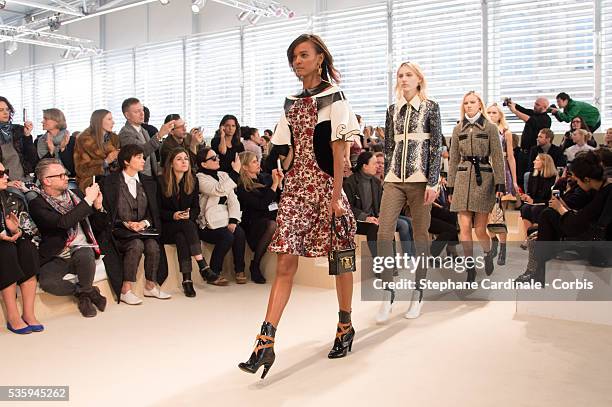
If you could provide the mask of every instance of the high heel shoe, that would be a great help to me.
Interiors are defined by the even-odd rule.
[[[466,282],[471,283],[475,282],[476,280],[476,271],[475,267],[472,267],[467,269],[467,278]]]
[[[497,264],[500,265],[505,265],[506,259],[506,243],[501,243],[500,245],[500,249],[499,254],[497,260]]]
[[[485,252],[484,260],[485,264],[485,267],[484,267],[486,275],[489,276],[493,273],[494,269],[493,257],[491,251],[487,252]]]
[[[497,257],[498,251],[499,239],[496,237],[495,237],[491,239],[491,251],[490,249],[491,256],[493,259],[496,255]]]
[[[264,368],[261,379],[264,379],[275,360],[274,345],[274,340],[276,329],[270,322],[263,322],[261,329],[261,333],[256,337],[256,346],[248,361],[243,363],[239,363],[238,367],[243,371],[254,374],[263,364]]]
[[[355,331],[351,323],[341,323],[339,322],[337,326],[337,331],[335,340],[333,346],[328,355],[328,358],[332,359],[345,357],[352,349],[352,345],[355,334]]]

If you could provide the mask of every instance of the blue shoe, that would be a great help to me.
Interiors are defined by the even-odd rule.
[[[42,324],[32,325],[28,324],[28,325],[31,329],[32,332],[40,332],[44,331],[45,328],[44,327]],[[23,317],[22,318],[23,320]],[[25,320],[24,321],[25,323]],[[26,323],[27,325],[27,322]]]
[[[7,329],[12,332],[16,334],[25,335],[23,334],[28,334],[32,333],[32,327],[30,326],[29,325],[23,328],[19,329],[15,329],[11,326],[9,322],[7,322]]]

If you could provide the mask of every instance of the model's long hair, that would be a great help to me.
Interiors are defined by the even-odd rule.
[[[266,186],[261,184],[254,181],[250,177],[247,173],[245,168],[254,158],[256,159],[257,157],[255,153],[250,151],[245,151],[238,154],[241,162],[240,177],[240,183],[244,186],[245,190],[249,192],[255,189],[259,188],[263,188]]]
[[[292,61],[293,63],[293,55],[296,47],[302,43],[309,41],[313,44],[316,52],[323,55],[323,61],[321,65],[321,76],[322,80],[331,84],[332,82],[337,84],[340,83],[340,72],[334,67],[333,57],[324,42],[318,35],[312,34],[302,34],[291,43],[287,50],[287,56],[289,65],[293,71]]]
[[[509,126],[505,117],[505,115],[503,111],[496,102],[492,104],[485,110],[488,110],[492,108],[495,108],[498,112],[500,118],[498,123],[494,123],[498,128],[499,130],[504,132],[509,129]]]
[[[189,162],[190,158],[187,150],[181,147],[177,147],[171,151],[164,164],[162,178],[162,193],[167,198],[180,193],[180,186],[172,167],[172,163],[176,156],[180,154],[185,154]],[[190,163],[187,170],[183,176],[184,182],[183,186],[184,188],[184,192],[188,195],[192,193],[195,187],[195,182]]]
[[[418,95],[421,100],[427,100],[427,82],[423,71],[417,63],[407,61],[402,63],[401,63],[396,72],[396,80],[395,89],[396,101],[400,101],[403,97],[403,93],[400,86],[398,78],[399,72],[402,67],[406,67],[412,71],[419,79],[420,83],[417,88],[418,92]]]
[[[477,92],[473,91],[469,91],[463,96],[460,109],[460,118],[461,122],[464,119],[465,115],[465,109],[463,104],[465,100],[468,96],[473,95],[477,97],[480,103],[480,112],[486,119],[490,121],[490,119],[487,114],[485,104],[482,98]]]

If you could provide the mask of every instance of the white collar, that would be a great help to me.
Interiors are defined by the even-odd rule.
[[[329,88],[315,95],[310,96],[313,98],[317,98],[329,95],[341,91],[341,90],[337,85],[333,84],[329,87]],[[294,100],[299,99],[294,95],[290,95],[287,99]]]
[[[397,108],[399,109],[408,103],[416,110],[419,110],[420,106],[422,102],[421,98],[420,98],[417,93],[410,101],[411,102],[407,102],[403,95],[402,95],[397,104]]]
[[[472,125],[473,124],[480,118],[481,114],[481,112],[477,112],[477,114],[471,118],[467,115],[467,112],[465,115],[465,119],[469,121]]]
[[[142,128],[142,126],[138,126],[133,124],[127,123],[130,124],[136,131],[140,132]]]
[[[137,182],[140,182],[139,176],[137,172],[134,176],[129,176],[126,171],[121,172],[123,173],[124,179],[127,184],[129,182],[127,181],[133,180]]]

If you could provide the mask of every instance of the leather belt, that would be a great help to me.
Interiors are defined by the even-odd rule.
[[[482,178],[480,164],[489,164],[489,157],[473,156],[462,156],[461,159],[463,162],[467,161],[471,162],[475,170],[476,181],[478,186],[482,186]]]

